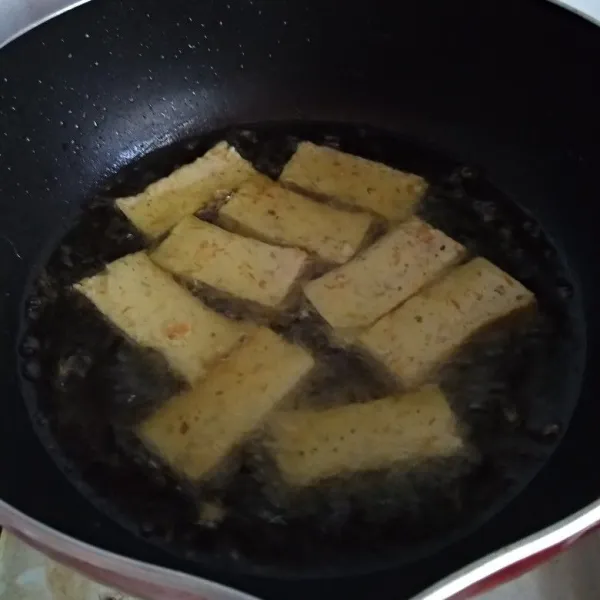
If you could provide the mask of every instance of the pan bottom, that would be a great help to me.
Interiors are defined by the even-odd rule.
[[[469,532],[505,506],[533,477],[558,445],[575,405],[585,342],[575,284],[561,255],[533,216],[489,182],[480,167],[467,166],[413,142],[380,130],[352,125],[295,122],[254,125],[178,142],[133,162],[112,179],[88,202],[79,218],[39,264],[26,302],[20,356],[23,390],[36,431],[61,469],[87,498],[130,531],[175,554],[197,562],[218,561],[225,568],[277,576],[305,576],[367,571],[412,561],[436,551]],[[293,496],[254,474],[261,455],[250,446],[231,483],[191,490],[143,453],[129,433],[129,427],[160,401],[176,392],[182,384],[170,374],[161,357],[135,347],[109,328],[89,305],[68,292],[73,283],[101,269],[108,262],[144,247],[144,241],[114,207],[114,198],[131,195],[201,154],[222,138],[229,141],[261,171],[276,178],[300,140],[311,140],[424,176],[432,185],[420,209],[422,217],[523,282],[538,298],[539,310],[536,317],[507,331],[488,332],[475,339],[442,374],[442,385],[462,422],[467,426],[469,442],[478,458],[443,461],[408,475],[372,473],[350,486],[335,481]],[[385,384],[371,379],[355,358],[334,352],[329,358],[340,367],[340,376],[351,371],[371,387]],[[225,520],[214,528],[198,521],[198,503],[220,503],[227,508]],[[268,463],[258,472],[271,474]],[[307,343],[320,345],[317,335]]]

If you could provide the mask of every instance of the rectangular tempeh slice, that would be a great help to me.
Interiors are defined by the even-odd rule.
[[[291,485],[306,486],[336,475],[385,468],[398,463],[417,464],[425,459],[456,455],[463,447],[455,417],[444,395],[437,386],[426,386],[420,390],[402,395],[389,397],[364,403],[352,404],[324,410],[283,411],[273,417],[270,423],[270,448],[284,480]]]
[[[384,317],[359,338],[359,344],[392,372],[406,388],[417,386],[427,379],[438,366],[450,358],[457,349],[479,330],[506,316],[532,305],[535,301],[534,295],[520,283],[484,258],[476,258],[466,264],[455,269],[438,282]]]
[[[210,363],[227,353],[242,340],[253,327],[232,321],[210,310],[151,261],[143,251],[126,256],[107,265],[104,271],[75,285],[76,289],[90,299],[104,316],[138,344],[155,349],[163,355],[174,370],[191,382],[203,376]]]
[[[244,438],[263,423],[266,416],[286,398],[290,395],[314,365],[313,357],[303,349],[288,342],[267,328],[259,328],[227,357],[214,365],[204,380],[190,390],[170,399],[137,428],[137,433],[145,445],[164,460],[175,471],[193,481],[209,476]]]
[[[367,210],[393,221],[403,220],[409,217],[426,192],[427,185],[424,179],[417,175],[400,171],[383,164],[345,153],[328,147],[315,145],[309,142],[300,142],[297,150],[285,167],[279,179],[285,185],[320,196],[333,199],[351,206]]]
[[[458,263],[466,254],[465,248],[440,231],[414,216],[384,236],[349,262],[308,283],[304,290],[307,297],[321,315],[333,328],[351,336],[352,332],[368,326],[403,302],[450,267]]]
[[[342,264],[352,257],[360,247],[375,219],[367,213],[351,212],[335,208],[313,200],[285,188],[265,177],[261,178],[255,177],[242,184],[219,212],[224,224],[232,223],[251,235],[268,242],[289,246],[297,246],[315,254],[324,261],[338,264]]]
[[[164,269],[190,280],[200,282],[242,299],[253,301],[270,308],[276,308],[283,302],[308,264],[308,255],[302,250],[271,245],[230,232],[192,216],[183,219],[155,251],[151,253],[151,259]]]
[[[193,162],[178,169],[169,176],[155,182],[138,195],[117,200],[116,204],[127,217],[143,234],[152,239],[158,237],[166,232],[185,216],[192,214],[204,207],[220,196],[230,193],[249,177],[256,173],[252,165],[240,156],[236,150],[225,142],[220,142],[205,154]]]

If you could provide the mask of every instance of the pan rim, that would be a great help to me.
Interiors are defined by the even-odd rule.
[[[581,8],[578,6],[574,6],[569,3],[568,0],[547,0],[554,4],[573,13],[578,16],[587,20],[593,24],[600,27],[600,6],[597,15],[586,12],[583,8]]]
[[[91,2],[91,0],[73,0],[75,1],[66,0],[66,4],[62,7],[47,14],[33,21],[24,27],[14,33],[4,40],[0,40],[0,51],[14,41],[25,34],[41,25],[74,9]],[[587,12],[580,7],[571,5],[567,0],[545,0],[582,18],[599,27],[600,27],[600,17]]]
[[[256,597],[208,579],[141,561],[90,545],[49,526],[23,513],[5,501],[0,500],[0,513],[6,517],[9,528],[65,556],[77,556],[84,562],[110,573],[121,572],[126,564],[128,569],[147,581],[176,586],[175,589],[199,591],[198,584],[207,585],[207,591],[219,592],[233,592],[232,600],[257,600]],[[544,552],[576,541],[600,522],[600,498],[568,517],[521,540],[487,555],[456,572],[416,596],[411,600],[449,600],[464,591],[495,576],[511,566]],[[60,550],[60,545],[67,545],[68,551]]]
[[[416,596],[411,600],[448,600],[476,585],[487,580],[492,579],[506,569],[523,561],[541,554],[552,549],[573,544],[581,537],[596,527],[600,522],[600,500],[596,500],[577,512],[568,517],[517,542],[490,554],[460,570]]]
[[[0,513],[9,530],[24,537],[26,541],[36,542],[45,548],[54,551],[63,557],[77,557],[78,561],[109,573],[122,574],[128,571],[137,575],[125,575],[129,579],[138,580],[164,587],[174,586],[174,589],[189,593],[201,594],[218,593],[229,595],[217,596],[225,600],[258,600],[256,596],[251,595],[213,580],[171,569],[142,561],[94,546],[62,532],[22,512],[7,502],[0,500]]]
[[[72,2],[67,0],[66,4],[62,7],[47,14],[33,21],[21,29],[15,32],[6,39],[2,41],[0,39],[0,51],[9,44],[30,31],[47,22],[63,14],[90,2],[92,0],[76,0]]]

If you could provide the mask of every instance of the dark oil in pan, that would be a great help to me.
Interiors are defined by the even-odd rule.
[[[187,559],[214,562],[246,572],[298,575],[365,571],[414,560],[440,549],[494,515],[527,484],[553,452],[567,426],[577,398],[585,343],[577,291],[561,256],[532,216],[493,187],[478,170],[379,130],[348,125],[289,123],[260,125],[218,132],[160,149],[125,168],[90,200],[78,219],[37,272],[24,311],[23,335],[20,343],[22,375],[33,423],[57,463],[85,496],[129,530]],[[223,138],[230,142],[261,171],[276,178],[300,140],[311,140],[424,176],[432,185],[419,210],[421,216],[467,246],[473,255],[483,255],[526,285],[538,298],[537,314],[477,336],[442,372],[442,385],[460,419],[471,451],[464,457],[431,462],[408,471],[390,470],[331,480],[299,493],[289,489],[280,481],[260,443],[260,434],[247,443],[219,477],[195,489],[177,478],[143,449],[131,433],[131,427],[183,387],[158,353],[138,348],[107,324],[87,300],[69,290],[73,283],[100,270],[106,263],[143,248],[146,243],[114,207],[114,198],[131,195],[200,155]],[[323,366],[310,383],[314,405],[334,405],[341,396],[346,401],[363,401],[390,393],[390,384],[359,357],[331,344],[317,315],[293,313],[274,321],[255,315],[283,335],[310,348]],[[248,315],[243,307],[203,290],[194,290],[213,308],[235,318]],[[216,505],[225,516],[219,523],[200,522],[199,513]]]

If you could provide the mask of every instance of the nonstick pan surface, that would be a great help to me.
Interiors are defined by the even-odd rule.
[[[3,459],[0,468],[2,499],[43,523],[104,549],[223,581],[266,598],[321,597],[408,597],[475,559],[564,518],[597,498],[600,485],[595,475],[598,372],[587,366],[577,409],[557,451],[531,484],[496,516],[445,550],[427,552],[415,565],[392,568],[395,556],[379,557],[359,572],[380,568],[376,574],[355,576],[323,566],[291,584],[291,570],[239,568],[252,575],[232,574],[232,563],[213,557],[185,561],[128,533],[82,497],[58,468],[32,428],[19,383],[16,347],[26,288],[41,259],[79,213],[83,202],[97,195],[116,172],[160,147],[180,147],[179,141],[254,123],[326,123],[332,129],[368,125],[458,164],[476,165],[496,188],[532,213],[566,259],[575,284],[573,300],[582,305],[587,334],[587,365],[596,364],[598,355],[596,205],[600,187],[595,170],[599,160],[597,99],[600,40],[595,27],[544,2],[420,2],[347,6],[334,2],[170,3],[109,1],[92,3],[46,24],[6,47],[0,55],[0,229],[1,317],[2,410],[0,443]]]

